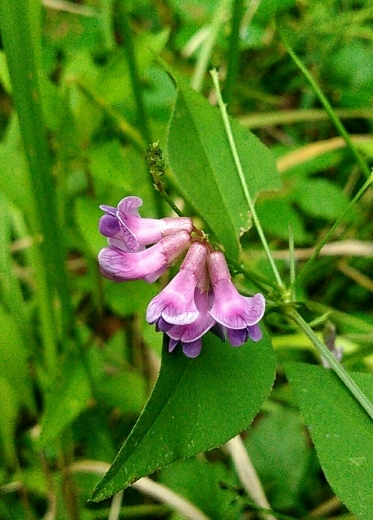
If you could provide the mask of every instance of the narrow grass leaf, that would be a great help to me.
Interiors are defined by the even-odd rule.
[[[40,27],[35,17],[36,9],[41,10],[25,0],[20,0],[16,3],[0,2],[0,9],[2,36],[13,89],[13,97],[18,116],[21,134],[28,167],[30,188],[27,199],[27,219],[34,238],[42,235],[43,239],[34,251],[35,271],[38,278],[38,284],[43,336],[45,345],[46,357],[51,370],[55,369],[56,359],[56,329],[52,303],[57,293],[61,301],[61,306],[65,329],[67,321],[66,314],[71,305],[64,265],[63,235],[56,211],[55,191],[50,166],[50,157],[46,125],[42,105],[42,92],[40,86],[40,69],[36,66],[40,61]]]

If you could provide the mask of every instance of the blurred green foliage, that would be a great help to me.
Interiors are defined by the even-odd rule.
[[[119,513],[115,513],[115,502],[87,503],[104,471],[90,470],[85,461],[110,463],[136,422],[154,384],[158,370],[162,338],[144,322],[145,307],[161,286],[135,282],[119,286],[100,277],[95,257],[105,241],[98,232],[99,204],[116,205],[121,198],[134,193],[144,199],[141,215],[151,217],[170,215],[168,208],[155,191],[144,162],[147,140],[158,141],[166,152],[167,130],[177,96],[175,85],[161,65],[162,59],[189,85],[206,49],[217,2],[173,0],[169,2],[94,0],[84,2],[18,2],[11,8],[1,0],[0,105],[0,517],[6,520],[23,519],[182,518],[129,487]],[[288,279],[289,264],[286,258],[290,223],[294,237],[296,265],[298,269],[365,181],[349,149],[339,140],[333,124],[320,113],[320,100],[286,53],[275,24],[283,26],[290,42],[338,113],[364,159],[372,161],[373,10],[369,1],[329,0],[322,2],[266,0],[243,3],[238,42],[238,72],[233,78],[225,78],[232,56],[230,4],[220,31],[216,34],[202,79],[201,94],[215,100],[208,68],[219,67],[223,87],[230,84],[228,112],[242,123],[256,117],[254,133],[276,156],[282,179],[282,190],[261,192],[256,208],[284,278]],[[343,476],[342,455],[320,441],[332,490],[323,475],[312,440],[320,451],[318,435],[305,429],[313,420],[323,435],[328,424],[318,424],[326,409],[314,418],[312,404],[325,397],[320,383],[303,395],[302,372],[293,372],[293,396],[281,368],[284,361],[318,362],[313,349],[280,313],[269,312],[265,322],[274,340],[278,364],[275,387],[256,419],[244,434],[246,445],[273,509],[296,518],[345,517],[346,508],[333,494],[337,493],[359,519],[371,519],[373,510],[367,472],[359,482],[338,481],[334,461]],[[336,325],[344,346],[346,366],[357,371],[372,371],[372,191],[370,187],[337,229],[333,238],[336,248],[314,263],[298,288],[303,313],[311,320],[326,312]],[[252,503],[243,490],[230,457],[223,449],[176,463],[158,472],[154,477],[188,499],[210,518],[225,519],[255,518]],[[267,276],[268,270],[254,229],[241,237],[245,267]],[[204,216],[194,200],[182,202],[182,194],[169,167],[165,177],[169,193],[198,224]],[[178,129],[176,146],[166,161],[171,166],[183,166],[183,129]],[[365,498],[357,506],[346,488],[360,485]],[[334,407],[338,421],[339,386],[324,406]],[[236,277],[245,290],[252,289],[250,281]],[[348,450],[350,438],[347,430],[341,450]],[[298,116],[293,122],[286,119],[291,110]],[[219,213],[215,207],[214,223],[216,232]],[[314,330],[322,331],[322,319]],[[367,446],[367,463],[372,460]],[[73,464],[82,463],[81,472]]]

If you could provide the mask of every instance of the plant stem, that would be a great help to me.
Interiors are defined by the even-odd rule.
[[[131,27],[128,18],[128,13],[126,7],[126,2],[123,0],[119,0],[118,5],[118,17],[120,28],[123,38],[125,51],[126,53],[132,85],[132,90],[137,109],[137,120],[143,137],[147,143],[151,142],[151,138],[150,131],[148,126],[144,102],[142,94],[143,90],[138,71],[134,50],[134,46]]]
[[[125,50],[127,57],[132,86],[132,90],[137,109],[137,121],[140,128],[142,136],[146,143],[152,143],[152,138],[148,123],[143,96],[143,88],[138,70],[134,49],[134,45],[131,26],[129,22],[129,14],[127,8],[128,1],[123,0],[119,0],[119,5],[118,16],[120,28],[123,37]],[[161,201],[156,192],[152,191],[156,210],[158,218],[162,218],[163,214]]]
[[[229,452],[233,460],[236,471],[241,483],[249,496],[253,500],[255,504],[262,508],[269,510],[270,506],[262,485],[255,468],[251,460],[240,435],[238,435],[229,441],[225,445]],[[264,520],[275,520],[275,517],[262,511],[259,516]]]
[[[326,111],[338,132],[345,141],[348,148],[349,148],[361,170],[364,174],[366,178],[369,178],[371,174],[371,170],[358,151],[341,121],[331,105],[310,73],[298,56],[295,53],[292,49],[283,31],[280,30],[280,36],[285,47],[294,62],[307,79]]]
[[[89,87],[80,81],[74,82],[77,86],[91,102],[91,103],[95,105],[112,121],[119,131],[122,136],[127,139],[141,152],[143,152],[146,146],[146,142],[139,131],[134,127],[125,119],[110,105],[106,101],[106,100],[99,96]]]
[[[159,142],[155,142],[150,144],[149,144],[146,150],[146,163],[148,167],[149,173],[154,183],[154,187],[161,195],[169,205],[174,212],[180,217],[184,216],[183,212],[178,208],[172,199],[168,194],[164,186],[163,176],[164,176],[166,167],[165,166],[165,162],[163,156],[163,152],[159,145]]]
[[[209,65],[211,55],[215,43],[222,26],[230,15],[228,11],[231,0],[221,0],[214,12],[215,13],[211,22],[207,39],[204,42],[200,51],[192,80],[191,85],[194,90],[199,91],[202,89],[204,77]]]
[[[289,225],[289,246],[290,268],[290,278],[291,296],[292,300],[295,300],[295,281],[296,277],[295,268],[294,247],[294,235],[293,230],[290,224]]]
[[[226,258],[228,262],[234,269],[238,273],[242,274],[250,281],[259,288],[264,291],[268,291],[268,288],[276,289],[278,287],[274,283],[266,279],[265,277],[258,273],[254,273],[247,270],[243,265],[238,262],[228,254],[224,253]]]
[[[108,520],[118,520],[120,517],[121,510],[121,506],[123,498],[124,491],[122,490],[115,494],[114,497],[113,497],[108,518]]]
[[[366,396],[344,368],[335,358],[325,345],[319,340],[311,328],[303,318],[298,313],[295,309],[290,309],[287,314],[300,328],[310,340],[319,352],[322,357],[325,358],[331,368],[332,368],[343,383],[350,391],[355,398],[370,417],[373,420],[373,405],[369,399]]]
[[[226,106],[222,98],[219,83],[217,70],[212,70],[211,74],[217,95],[218,103],[222,116],[226,132],[235,164],[241,183],[248,206],[258,233],[268,258],[278,285],[281,288],[285,288],[273,258],[258,216],[256,212],[255,207],[246,183],[241,162],[239,157],[230,124],[228,115],[226,110]]]

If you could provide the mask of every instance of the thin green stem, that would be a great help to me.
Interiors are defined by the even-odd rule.
[[[347,146],[350,150],[361,170],[367,179],[371,176],[371,171],[368,165],[364,160],[354,144],[345,128],[333,108],[308,70],[300,59],[295,53],[291,47],[283,31],[280,30],[280,35],[283,43],[290,56],[294,62],[307,79],[326,111],[338,132],[345,141]]]
[[[352,394],[369,416],[373,420],[373,405],[344,368],[335,358],[325,345],[319,340],[311,328],[303,318],[298,313],[295,309],[290,309],[287,314],[300,328],[310,340],[319,352],[322,357],[326,360],[345,386],[349,389]]]
[[[214,15],[209,29],[209,33],[201,48],[192,80],[191,85],[194,90],[199,91],[202,89],[204,77],[209,66],[212,51],[220,31],[223,25],[227,20],[229,16],[229,7],[232,0],[221,0],[214,12]]]
[[[291,295],[291,299],[295,301],[295,281],[296,277],[295,268],[294,245],[294,235],[293,230],[290,224],[289,225],[289,246],[290,268],[290,279]]]
[[[151,142],[151,134],[148,126],[144,102],[142,94],[143,88],[141,83],[134,51],[134,45],[131,28],[128,17],[129,17],[126,7],[126,2],[123,0],[119,0],[118,5],[118,20],[124,43],[124,46],[127,57],[132,86],[133,95],[136,103],[138,124],[141,130],[142,135],[146,142]]]
[[[234,85],[235,85],[237,77],[239,65],[239,57],[240,25],[244,7],[244,3],[243,0],[234,0],[233,4],[232,15],[231,32],[229,41],[227,73],[224,90],[224,97],[227,104],[230,102]]]
[[[148,166],[149,173],[154,183],[155,188],[165,200],[169,205],[174,212],[180,217],[184,216],[183,212],[179,209],[168,194],[165,188],[163,177],[165,173],[166,168],[162,150],[157,141],[153,143],[149,144],[146,150],[146,163]]]
[[[134,127],[125,119],[112,107],[107,103],[105,99],[99,96],[88,86],[80,81],[76,81],[77,87],[81,90],[91,103],[95,105],[112,121],[122,136],[129,140],[140,152],[144,151],[146,146],[146,142],[139,131]]]
[[[358,317],[329,307],[321,303],[310,300],[305,302],[309,309],[316,313],[330,313],[332,319],[343,331],[345,327],[348,328],[356,329],[362,332],[365,332],[369,334],[373,334],[373,325]]]
[[[183,212],[181,211],[168,194],[162,184],[162,187],[161,188],[157,187],[159,191],[164,199],[175,213],[180,217],[184,217],[185,216]]]
[[[224,253],[229,265],[238,273],[243,274],[246,279],[247,279],[259,288],[265,292],[268,292],[268,289],[276,289],[277,285],[268,280],[260,274],[252,271],[252,270],[248,271],[242,264],[238,262],[228,254],[226,252]]]
[[[276,265],[273,258],[258,216],[256,212],[255,207],[246,183],[240,159],[237,150],[225,105],[221,94],[218,77],[218,74],[216,70],[212,70],[211,74],[217,95],[218,103],[222,116],[225,128],[233,157],[240,180],[249,209],[256,228],[268,258],[278,285],[281,288],[285,288]]]
[[[373,182],[373,173],[371,173],[369,178],[365,182],[347,206],[345,210],[326,234],[316,247],[314,251],[310,257],[304,265],[302,269],[299,273],[297,277],[297,283],[304,279],[306,273],[309,271],[310,267],[319,254],[324,245],[330,240],[333,234],[344,218],[347,213],[360,198],[366,190]]]
[[[104,39],[104,44],[107,50],[111,50],[115,48],[115,36],[113,28],[113,10],[114,0],[101,0],[101,7],[100,18],[102,26],[102,31]]]
[[[127,5],[126,0],[119,0],[118,19],[121,32],[123,37],[125,52],[126,52],[133,93],[137,109],[137,120],[143,139],[148,143],[152,142],[151,132],[148,123],[143,94],[143,87],[139,73],[134,48],[134,44]],[[163,214],[161,201],[156,192],[153,191],[154,203],[158,217],[161,218]]]

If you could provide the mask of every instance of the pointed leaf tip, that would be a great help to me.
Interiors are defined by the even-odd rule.
[[[275,359],[268,334],[264,331],[262,340],[256,343],[250,341],[236,350],[211,334],[204,337],[202,352],[197,358],[193,359],[185,357],[178,345],[171,355],[164,343],[161,370],[152,393],[140,417],[109,470],[93,492],[92,500],[96,502],[109,497],[144,476],[148,475],[178,459],[183,459],[214,448],[223,444],[247,427],[254,418],[271,389],[275,374]]]

